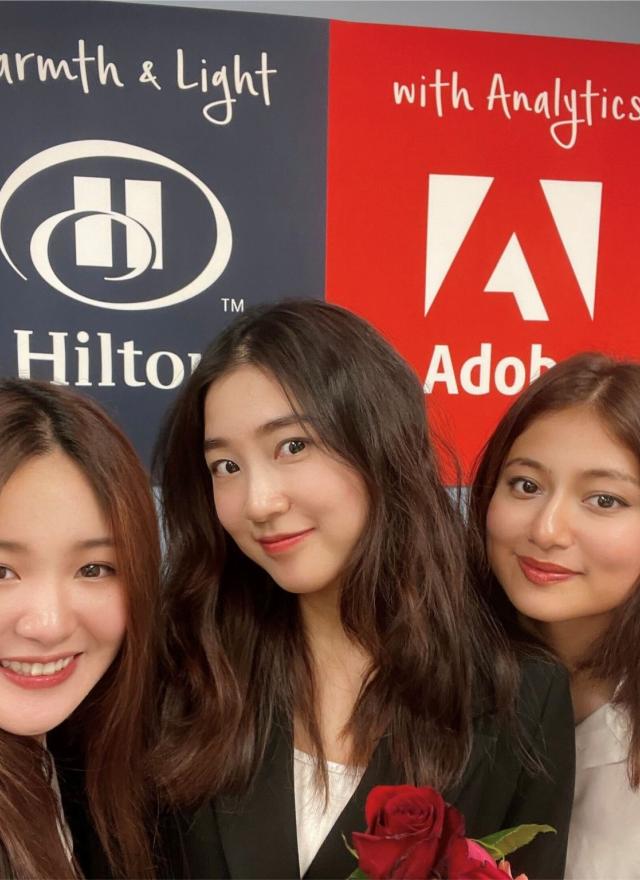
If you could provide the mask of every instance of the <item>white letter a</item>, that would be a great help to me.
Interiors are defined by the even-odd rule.
[[[498,262],[485,288],[485,292],[512,293],[515,299],[523,319],[527,321],[549,321],[548,316],[516,234],[513,233]]]

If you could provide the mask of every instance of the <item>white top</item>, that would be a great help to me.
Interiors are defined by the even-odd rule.
[[[570,828],[565,879],[570,880],[640,880],[640,791],[634,792],[629,785],[627,773],[627,760],[630,737],[629,725],[625,713],[609,704],[604,704],[576,727],[576,773],[575,796]]]
[[[327,761],[328,781],[328,795],[326,809],[323,791],[318,792],[314,778],[315,761],[313,757],[294,748],[294,780],[297,838],[300,873],[300,877],[303,877],[328,834],[355,791],[364,771],[360,769],[355,771],[344,765]]]

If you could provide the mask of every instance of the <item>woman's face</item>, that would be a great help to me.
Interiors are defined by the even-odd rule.
[[[113,662],[124,636],[126,621],[124,589],[118,574],[111,529],[87,478],[75,463],[59,450],[28,460],[14,472],[0,492],[0,728],[18,735],[41,735],[59,724],[75,710]]]
[[[637,457],[607,431],[598,417],[588,407],[575,407],[541,416],[517,438],[507,456],[487,513],[487,545],[490,564],[513,605],[525,616],[549,625],[568,621],[588,621],[591,631],[604,632],[613,610],[629,596],[640,578],[640,467]]]
[[[368,510],[367,494],[362,476],[345,463],[324,450],[304,416],[296,416],[282,388],[272,376],[255,367],[246,365],[233,370],[212,384],[205,397],[205,456],[212,478],[214,504],[221,524],[244,553],[269,573],[282,588],[293,593],[306,594],[336,589],[347,561],[364,528]]]

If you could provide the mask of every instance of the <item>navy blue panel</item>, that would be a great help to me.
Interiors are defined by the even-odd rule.
[[[242,307],[290,296],[324,296],[326,124],[328,21],[161,6],[73,2],[0,3],[0,310],[0,371],[46,379],[59,378],[93,395],[115,415],[147,459],[160,420],[194,357]]]

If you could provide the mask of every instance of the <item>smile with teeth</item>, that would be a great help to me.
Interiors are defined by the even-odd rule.
[[[37,662],[31,663],[19,661],[7,660],[0,660],[0,665],[4,668],[9,669],[15,673],[28,677],[45,676],[52,675],[66,668],[72,661],[75,655],[71,655],[56,661],[52,661],[45,663]]]

